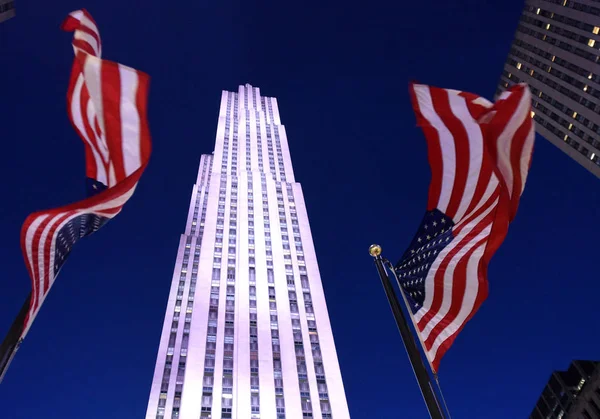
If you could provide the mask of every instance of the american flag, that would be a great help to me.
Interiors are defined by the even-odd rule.
[[[476,312],[488,294],[487,269],[489,261],[504,239],[510,222],[515,216],[530,165],[534,141],[534,125],[530,116],[531,98],[528,87],[523,84],[517,85],[502,94],[494,104],[474,94],[417,84],[412,84],[411,93],[418,124],[425,134],[432,177],[429,189],[427,210],[418,231],[404,255],[395,267],[395,272],[411,312],[413,321],[428,360],[433,370],[437,371],[442,357],[466,323]]]
[[[29,310],[26,317],[21,337],[25,336],[73,246],[78,240],[96,231],[120,212],[123,206],[132,195],[150,157],[151,145],[147,116],[148,75],[117,63],[101,59],[101,41],[97,26],[92,17],[86,10],[79,10],[71,13],[62,24],[62,30],[74,32],[73,45],[75,56],[67,96],[68,114],[73,126],[85,144],[87,199],[59,208],[33,213],[25,220],[21,232],[21,245],[26,265],[32,280],[32,290]]]

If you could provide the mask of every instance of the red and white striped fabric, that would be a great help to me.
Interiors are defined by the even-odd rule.
[[[531,99],[529,89],[523,84],[515,86],[501,96],[495,104],[469,93],[414,84],[411,88],[414,109],[427,141],[432,177],[429,191],[427,212],[415,239],[395,269],[400,284],[413,315],[413,320],[428,359],[434,371],[438,369],[440,360],[469,319],[473,316],[488,295],[487,268],[489,261],[504,239],[510,222],[515,216],[530,165],[534,140],[534,124],[530,117]]]
[[[151,151],[151,143],[147,117],[148,75],[117,63],[101,59],[101,40],[96,24],[87,10],[78,10],[70,14],[61,26],[64,31],[74,31],[73,44],[75,55],[67,96],[68,114],[75,129],[83,141],[85,146],[88,198],[64,207],[33,213],[25,220],[21,233],[21,245],[28,271],[32,280],[32,292],[29,312],[23,328],[22,337],[27,333],[73,245],[81,238],[94,232],[121,211],[122,207],[132,195],[140,178],[148,163]]]

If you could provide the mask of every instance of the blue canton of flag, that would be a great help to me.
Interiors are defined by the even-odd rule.
[[[395,271],[413,314],[417,312],[423,305],[425,297],[425,280],[436,257],[453,239],[452,228],[454,224],[452,220],[439,210],[435,209],[426,213],[416,235],[400,261],[395,267]]]
[[[63,265],[73,246],[78,240],[93,233],[99,229],[111,219],[90,213],[86,213],[73,218],[60,229],[57,236],[55,255],[54,275],[56,276]]]

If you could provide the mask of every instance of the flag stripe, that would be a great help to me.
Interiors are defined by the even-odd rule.
[[[480,174],[483,156],[483,148],[481,128],[471,116],[470,112],[466,104],[465,99],[459,96],[450,96],[450,102],[452,113],[456,114],[464,128],[466,136],[464,142],[468,147],[468,151],[464,150],[465,166],[469,168],[466,175],[465,184],[462,189],[462,193],[458,199],[460,204],[454,216],[449,210],[447,214],[454,219],[458,219],[462,218],[473,200],[473,198]],[[467,138],[474,138],[468,142]]]
[[[137,72],[138,84],[135,103],[139,113],[140,143],[140,158],[142,162],[148,161],[151,151],[150,131],[147,118],[147,93],[149,90],[149,78],[145,73]]]
[[[427,210],[437,208],[440,197],[443,179],[443,171],[444,165],[442,157],[442,151],[437,130],[430,124],[426,118],[417,113],[417,125],[421,127],[426,134],[426,138],[428,151],[428,159],[430,164],[431,176],[431,180],[429,188]],[[416,109],[421,109],[422,112],[427,112],[427,106],[420,105],[419,101],[430,103],[430,97],[427,96],[429,91],[423,92],[420,87],[416,86],[409,89],[411,98],[413,105]],[[417,92],[419,92],[419,98],[417,98]]]
[[[454,158],[455,160],[453,176],[453,182],[448,182],[451,184],[449,202],[447,208],[443,210],[439,208],[441,210],[451,218],[454,219],[457,211],[462,199],[462,193],[464,190],[467,178],[469,166],[469,152],[468,135],[460,119],[463,115],[454,113],[450,101],[457,95],[449,96],[447,92],[441,89],[435,89],[432,93],[433,105],[434,109],[448,130],[448,135],[453,141],[443,141],[454,147]]]
[[[119,71],[122,82],[122,91],[120,107],[121,113],[121,131],[123,139],[122,143],[123,167],[126,176],[131,174],[141,165],[141,141],[140,118],[136,104],[137,99],[138,79],[137,74],[132,72],[124,71],[119,67]]]
[[[438,359],[447,349],[446,347],[442,348],[443,352],[439,354],[441,345],[460,328],[462,328],[468,319],[478,307],[477,303],[481,285],[480,277],[477,272],[479,264],[484,252],[485,244],[488,238],[484,237],[479,242],[474,245],[468,258],[463,259],[467,262],[466,272],[463,276],[465,285],[465,289],[470,288],[470,292],[461,294],[457,292],[456,297],[457,305],[454,310],[458,309],[458,313],[454,318],[446,320],[444,327],[437,330],[437,336],[429,351],[429,356],[433,359]],[[491,225],[482,232],[482,237],[489,233],[491,229]]]
[[[445,292],[443,279],[447,268],[456,254],[472,240],[473,235],[478,234],[481,223],[489,213],[495,209],[498,201],[495,199],[492,204],[488,206],[485,210],[470,222],[463,227],[457,234],[451,244],[447,247],[448,251],[439,255],[438,259],[441,261],[438,269],[430,271],[432,278],[432,282],[435,287],[430,305],[424,304],[424,316],[420,317],[418,324],[419,330],[424,331],[431,320],[438,312],[443,300]],[[425,341],[428,336],[424,336]]]
[[[105,130],[107,145],[112,158],[110,170],[114,172],[114,182],[118,182],[125,178],[125,173],[123,159],[123,153],[122,146],[124,138],[122,138],[121,102],[123,99],[122,95],[121,82],[122,82],[117,64],[109,62],[104,62],[100,74],[102,85],[112,86],[110,89],[105,89],[103,98],[103,107],[105,122]]]
[[[447,141],[441,141],[441,138],[449,137],[450,133],[434,109],[431,95],[428,86],[417,85],[413,85],[416,99],[416,104],[415,108],[419,110],[419,119],[424,130],[428,135],[435,131],[435,136],[428,136],[428,144],[434,142],[441,148],[440,160],[443,159],[442,168],[442,175],[439,187],[440,193],[438,197],[432,197],[436,204],[429,207],[441,209],[440,211],[445,212],[449,203],[452,190],[454,175],[456,164],[454,146]],[[437,160],[429,163],[437,166]],[[432,128],[425,130],[425,127]]]
[[[433,343],[444,329],[457,318],[450,309],[454,301],[455,305],[457,301],[462,305],[464,299],[469,297],[473,292],[473,287],[467,287],[467,273],[466,266],[478,244],[486,240],[489,235],[492,220],[488,217],[484,217],[474,228],[470,233],[462,246],[458,246],[455,250],[458,250],[453,258],[451,265],[453,269],[445,271],[443,280],[445,284],[443,298],[444,304],[421,331],[425,341],[426,348],[431,352]],[[455,285],[461,292],[455,294],[453,288]]]

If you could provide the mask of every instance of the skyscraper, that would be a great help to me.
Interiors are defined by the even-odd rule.
[[[6,21],[7,20],[15,16],[14,0],[0,0],[0,22]]]
[[[592,361],[573,361],[567,371],[557,371],[553,372],[538,401],[529,419],[585,419],[600,418],[600,362]]]
[[[497,94],[506,88],[520,82],[529,83],[533,96],[533,108],[532,115],[536,123],[536,131],[595,175],[600,177],[600,5],[599,0],[527,0],[500,82]]]
[[[181,237],[160,343],[146,419],[174,418],[193,419],[201,418],[272,419],[326,418],[347,419],[349,414],[301,186],[295,182],[285,128],[281,123],[276,98],[260,96],[260,90],[247,84],[234,92],[222,91],[214,154],[202,155],[196,183],[193,189],[185,233]]]

